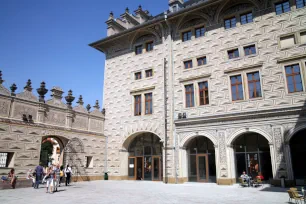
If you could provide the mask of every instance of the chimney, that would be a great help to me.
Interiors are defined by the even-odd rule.
[[[170,12],[175,12],[179,10],[180,10],[180,7],[181,9],[184,3],[184,0],[169,0],[169,8]]]

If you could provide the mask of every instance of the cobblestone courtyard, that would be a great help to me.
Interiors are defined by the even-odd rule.
[[[10,190],[4,190],[0,191],[0,204],[21,204],[25,203],[30,204],[68,203],[75,204],[122,203],[126,204],[151,203],[157,204],[158,203],[173,204],[182,203],[186,204],[191,203],[206,203],[210,204],[219,203],[227,204],[238,203],[256,204],[260,203],[269,204],[273,204],[288,203],[288,196],[285,189],[271,187],[267,186],[263,188],[241,188],[236,185],[232,186],[219,186],[215,184],[205,184],[189,183],[177,185],[168,184],[164,184],[160,182],[130,181],[94,181],[90,182],[73,183],[68,187],[60,187],[59,192],[52,194],[46,194],[44,187],[37,190],[29,188]]]

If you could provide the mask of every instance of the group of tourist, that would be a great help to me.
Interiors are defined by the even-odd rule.
[[[33,186],[35,190],[39,188],[39,184],[45,184],[46,182],[46,193],[53,193],[58,191],[58,186],[59,188],[65,176],[65,184],[67,187],[70,183],[71,178],[72,174],[72,170],[70,166],[68,164],[65,169],[58,164],[59,165],[49,165],[51,166],[44,168],[41,164],[36,167],[34,171],[31,168],[27,173],[27,178],[28,180],[32,180],[32,188]],[[15,189],[18,177],[15,175],[15,171],[13,167],[8,174],[8,176],[2,176],[1,178],[2,182],[10,182],[11,188]]]
[[[264,180],[264,178],[262,174],[261,175],[261,171],[260,173],[259,171],[257,176],[254,176],[254,178],[251,176],[247,175],[245,171],[244,170],[241,176],[240,176],[244,182],[245,182],[249,185],[247,186],[252,186],[254,182],[255,178],[257,181],[257,179]]]

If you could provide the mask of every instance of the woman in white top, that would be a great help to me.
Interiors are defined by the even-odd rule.
[[[72,175],[72,171],[70,166],[68,164],[67,166],[64,170],[65,176],[65,181],[66,179],[65,184],[66,186],[70,184],[70,180]]]

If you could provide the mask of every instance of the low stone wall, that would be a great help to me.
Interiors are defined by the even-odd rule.
[[[18,188],[23,188],[32,187],[32,180],[22,179],[21,180],[17,180],[16,187],[15,186],[16,190]],[[8,189],[12,189],[11,185],[9,181],[3,181],[5,182],[0,182],[0,190]]]

